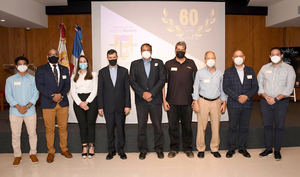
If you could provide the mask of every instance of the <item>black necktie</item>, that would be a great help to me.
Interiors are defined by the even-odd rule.
[[[53,65],[54,69],[54,76],[57,84],[58,86],[58,74],[57,65]]]

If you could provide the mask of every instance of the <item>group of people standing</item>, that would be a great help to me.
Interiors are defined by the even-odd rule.
[[[95,154],[95,125],[98,114],[104,117],[106,122],[108,153],[105,159],[110,160],[118,153],[121,159],[127,159],[124,149],[125,143],[125,120],[131,109],[130,85],[135,93],[135,100],[138,124],[137,142],[139,151],[139,159],[145,159],[148,151],[147,138],[147,125],[149,114],[154,131],[154,149],[160,159],[164,158],[163,148],[164,138],[162,127],[162,107],[167,113],[168,117],[170,144],[169,158],[175,157],[180,150],[180,139],[182,139],[182,151],[190,158],[194,157],[193,148],[192,117],[193,111],[197,113],[197,133],[196,146],[199,158],[204,158],[206,148],[205,133],[209,118],[211,123],[212,133],[210,144],[210,150],[214,157],[220,158],[219,148],[220,140],[219,132],[221,114],[228,110],[229,115],[228,146],[227,158],[231,158],[235,153],[236,148],[245,157],[251,156],[247,149],[247,143],[253,96],[257,93],[262,96],[261,105],[265,134],[265,149],[259,156],[266,156],[274,152],[275,159],[281,160],[280,149],[283,143],[284,127],[285,118],[289,102],[288,96],[293,92],[295,80],[295,71],[291,66],[281,61],[283,56],[279,48],[271,48],[270,53],[271,62],[262,67],[257,78],[252,68],[244,65],[246,55],[240,50],[236,50],[232,57],[234,64],[231,68],[226,69],[224,74],[216,68],[217,57],[213,51],[205,52],[204,59],[206,66],[199,70],[192,59],[186,58],[186,42],[180,41],[175,46],[175,57],[164,64],[162,60],[152,58],[152,46],[146,43],[141,46],[141,58],[132,62],[130,68],[130,72],[125,68],[117,64],[118,59],[117,50],[111,49],[106,53],[109,65],[101,69],[98,74],[91,71],[91,64],[85,56],[79,56],[77,67],[71,77],[67,68],[59,64],[58,52],[54,49],[48,50],[48,63],[39,67],[34,76],[27,73],[29,61],[24,57],[16,57],[15,62],[17,74],[9,77],[6,82],[5,93],[7,101],[10,105],[9,117],[12,134],[12,144],[15,158],[12,164],[18,166],[21,160],[20,137],[23,120],[25,122],[29,136],[30,148],[30,158],[33,162],[38,163],[37,153],[36,116],[35,106],[40,94],[41,98],[40,108],[42,109],[48,150],[47,162],[53,162],[55,155],[54,142],[55,122],[58,126],[61,154],[67,158],[73,158],[67,147],[68,100],[67,95],[69,91],[74,101],[73,107],[77,118],[80,131],[83,158],[92,158]],[[276,134],[273,139],[274,121]]]

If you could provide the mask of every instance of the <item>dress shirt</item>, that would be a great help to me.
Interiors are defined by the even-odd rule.
[[[152,58],[151,60],[151,57],[149,61],[147,61],[144,59],[143,59],[145,71],[148,79],[149,77],[150,71],[151,67],[150,69]]]
[[[240,80],[243,85],[244,77],[244,70],[245,66],[243,64],[243,67],[241,69],[235,66],[236,69]]]
[[[109,66],[109,70],[111,79],[114,86],[115,86],[117,77],[117,70],[118,66],[114,67]]]
[[[57,62],[56,67],[56,68],[58,72],[58,83],[57,83],[59,86],[60,78],[60,70],[58,65],[59,65]],[[53,73],[54,75],[54,67],[52,63],[49,63]]]

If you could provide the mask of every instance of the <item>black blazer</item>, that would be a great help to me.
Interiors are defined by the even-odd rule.
[[[128,71],[127,69],[118,65],[117,72],[117,77],[115,87],[114,86],[111,79],[109,70],[109,66],[107,66],[103,68],[99,71],[98,78],[98,94],[97,98],[98,104],[98,109],[104,109],[102,110],[106,113],[119,112],[124,112],[124,108],[127,107],[131,108],[131,100],[129,84]]]
[[[162,60],[152,58],[151,64],[150,67],[150,72],[149,77],[148,79],[145,70],[144,63],[143,59],[136,60],[131,63],[130,72],[130,84],[133,89],[135,92],[135,100],[136,104],[144,104],[148,102],[142,98],[143,94],[146,91],[151,93],[152,95],[152,101],[149,103],[158,104],[162,104],[162,88],[164,87],[166,80],[166,75],[165,68],[163,64]]]
[[[35,79],[37,88],[41,94],[41,103],[40,107],[43,109],[51,109],[53,108],[58,104],[52,100],[53,97],[51,95],[55,93],[60,93],[63,97],[62,101],[59,104],[62,108],[69,105],[67,94],[69,92],[70,88],[70,77],[68,68],[58,64],[58,66],[60,73],[60,78],[59,85],[57,86],[53,71],[49,63],[46,64],[38,67],[36,72],[35,75]]]

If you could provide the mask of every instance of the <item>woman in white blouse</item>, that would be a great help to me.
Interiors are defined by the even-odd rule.
[[[94,156],[95,130],[95,125],[98,113],[96,100],[97,90],[98,85],[97,84],[98,81],[97,74],[93,72],[91,72],[91,68],[87,58],[84,56],[80,56],[78,60],[78,65],[71,78],[71,95],[74,101],[73,106],[75,114],[79,124],[81,141],[82,143],[82,157],[86,159],[87,155],[90,159]]]

